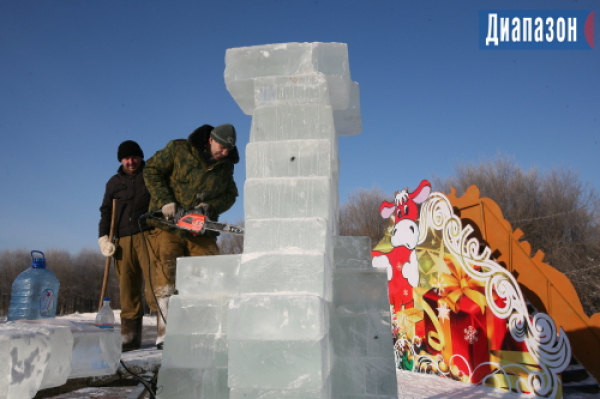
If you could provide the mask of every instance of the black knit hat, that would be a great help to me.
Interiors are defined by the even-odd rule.
[[[225,148],[232,149],[235,147],[236,139],[236,132],[234,127],[230,124],[223,124],[216,127],[211,131],[210,136],[214,140]]]
[[[138,156],[144,158],[143,152],[139,145],[135,141],[129,140],[123,142],[119,145],[118,152],[118,160],[120,161],[124,158],[131,156]]]

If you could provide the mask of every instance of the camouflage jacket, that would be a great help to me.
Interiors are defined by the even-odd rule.
[[[181,139],[170,141],[164,149],[160,150],[146,162],[144,170],[144,178],[148,189],[151,195],[149,210],[159,210],[168,203],[175,202],[178,208],[182,207],[187,210],[191,210],[200,203],[205,203],[211,205],[217,214],[223,213],[233,205],[238,194],[237,188],[233,179],[234,165],[239,162],[239,155],[236,148],[223,159],[211,165],[205,155],[208,144],[208,138],[213,126],[205,125],[193,132],[187,140]],[[188,232],[149,220],[150,224],[186,239],[191,236]]]

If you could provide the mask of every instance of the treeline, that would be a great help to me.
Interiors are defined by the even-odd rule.
[[[77,313],[97,312],[100,298],[105,264],[105,259],[98,250],[85,248],[74,254],[64,250],[49,250],[44,252],[48,269],[56,275],[60,283],[57,310],[57,315]],[[0,250],[0,316],[7,316],[10,300],[12,283],[20,273],[29,268],[31,264],[31,251],[26,249]],[[106,293],[111,299],[111,307],[120,309],[120,300],[118,284],[112,264]]]
[[[454,176],[433,179],[434,190],[448,193],[453,186],[460,197],[470,185],[478,185],[482,197],[490,198],[498,204],[503,213],[504,218],[510,222],[513,229],[521,229],[524,234],[523,240],[529,242],[532,247],[532,255],[541,249],[545,254],[544,261],[569,277],[579,296],[585,311],[589,315],[600,312],[600,197],[590,186],[582,181],[576,172],[566,169],[556,169],[543,173],[535,168],[524,170],[509,156],[499,156],[495,159],[457,165]]]
[[[537,169],[523,170],[510,158],[500,156],[496,159],[483,161],[477,164],[458,164],[454,176],[432,179],[433,191],[449,193],[451,187],[455,187],[459,196],[471,185],[478,185],[482,197],[488,197],[496,202],[514,229],[519,228],[525,233],[523,239],[532,245],[532,256],[539,249],[546,253],[545,261],[569,277],[578,293],[585,311],[589,315],[600,312],[600,197],[574,173],[568,170],[553,170],[547,173],[540,173]],[[95,312],[100,294],[105,259],[98,250],[83,249],[75,256],[65,251],[51,250],[46,253],[48,266],[57,276],[61,283],[58,313]],[[378,210],[382,200],[393,201],[394,193],[385,193],[376,187],[370,189],[360,188],[350,194],[347,201],[339,207],[339,234],[346,236],[370,236],[374,247],[383,237],[387,221],[380,217]],[[30,253],[26,250],[0,251],[0,315],[7,314],[11,284],[18,274],[30,266]],[[243,252],[243,236],[221,234],[218,242],[222,254],[239,254]],[[118,286],[112,266],[108,293],[114,308],[120,308]],[[398,180],[398,191],[407,184]],[[244,225],[244,221],[236,221],[238,225]]]

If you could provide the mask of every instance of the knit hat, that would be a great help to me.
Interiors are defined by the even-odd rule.
[[[236,132],[234,127],[230,124],[223,124],[216,127],[211,131],[210,136],[214,140],[221,145],[228,149],[231,149],[235,147],[236,139]]]
[[[131,140],[123,141],[119,146],[118,151],[118,160],[120,161],[124,158],[132,156],[138,156],[144,159],[144,155],[142,150],[136,142]]]

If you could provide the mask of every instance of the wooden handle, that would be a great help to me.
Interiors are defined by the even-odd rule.
[[[105,295],[109,277],[110,265],[111,257],[106,257],[104,273],[101,294],[98,307],[98,311],[100,310],[103,304],[103,299]],[[111,220],[109,236],[109,240],[112,241],[114,236],[114,231],[116,218],[116,214],[117,200],[113,199],[112,205]]]

